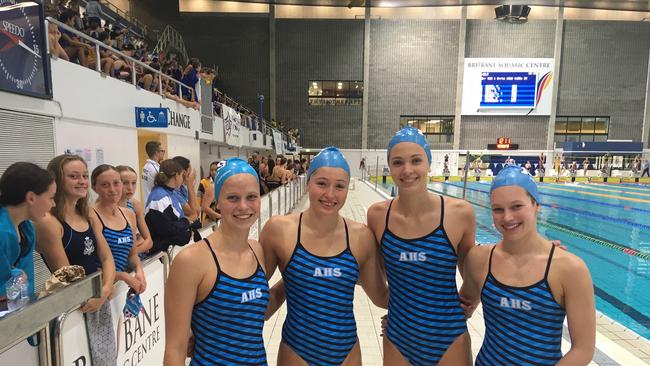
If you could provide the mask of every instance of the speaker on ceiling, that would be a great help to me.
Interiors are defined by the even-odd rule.
[[[502,5],[495,8],[495,13],[496,19],[503,19],[507,17],[510,13],[510,6],[508,5]]]

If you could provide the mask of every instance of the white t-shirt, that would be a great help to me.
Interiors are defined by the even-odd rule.
[[[155,178],[158,173],[160,169],[160,165],[156,162],[148,158],[143,168],[142,175],[142,201],[146,205],[148,197],[152,190],[154,186]]]

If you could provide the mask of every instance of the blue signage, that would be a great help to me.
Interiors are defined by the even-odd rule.
[[[534,108],[536,100],[536,75],[532,72],[483,72],[481,81],[482,91],[482,95],[480,107],[484,107],[501,108],[506,107]]]
[[[168,128],[168,108],[151,108],[135,107],[135,111],[136,127],[159,128]]]

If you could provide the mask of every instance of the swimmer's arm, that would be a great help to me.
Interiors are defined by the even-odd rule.
[[[595,348],[595,336],[596,328],[593,284],[588,270],[583,261],[576,257],[570,258],[571,263],[562,269],[562,274],[565,304],[571,341],[571,348],[557,364],[559,366],[565,366],[569,365],[573,366],[588,365],[592,360]]]
[[[276,240],[282,240],[282,222],[279,221],[282,217],[271,217],[265,224],[259,237],[259,241],[262,247],[264,254],[264,259],[267,279],[270,279],[273,275],[278,265],[278,259],[276,249]]]
[[[457,247],[458,261],[458,269],[460,274],[464,279],[464,266],[465,258],[470,250],[475,247],[476,239],[476,221],[473,207],[467,201],[460,201],[459,211],[461,215],[461,221],[460,221],[465,228],[463,235]]]
[[[269,320],[273,316],[286,300],[286,295],[284,281],[282,278],[276,284],[271,287],[270,292],[270,298],[268,306],[265,313],[265,320]]]
[[[480,247],[474,247],[466,256],[464,264],[465,274],[462,285],[459,291],[459,295],[461,299],[462,307],[467,318],[471,317],[480,300],[480,278],[486,275],[485,262],[484,248]]]
[[[188,341],[191,335],[190,326],[193,307],[196,301],[198,288],[201,282],[201,271],[197,271],[195,262],[187,252],[181,251],[174,259],[171,266],[170,273],[167,279],[165,290],[165,320],[166,334],[165,350],[163,364],[165,366],[184,366],[187,353]]]
[[[364,225],[359,234],[359,247],[363,252],[356,257],[361,258],[359,279],[359,283],[373,303],[377,306],[386,309],[388,305],[388,289],[386,276],[381,264],[378,247],[374,235],[369,228]]]
[[[33,222],[36,230],[36,250],[43,255],[45,262],[52,273],[62,267],[70,265],[62,243],[63,231],[63,227],[55,217],[48,213],[43,219]]]
[[[137,224],[138,229],[142,240],[137,247],[137,253],[143,253],[148,252],[152,248],[153,242],[147,225],[145,219],[144,214],[144,210],[141,202],[133,198],[131,201],[135,211]]]

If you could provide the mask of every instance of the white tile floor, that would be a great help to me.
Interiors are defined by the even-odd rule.
[[[614,322],[602,314],[598,314],[597,325],[597,349],[594,361],[589,365],[621,365],[625,366],[650,365],[650,342],[631,331]],[[362,351],[363,365],[373,366],[382,364],[382,340],[380,336],[380,319],[387,311],[374,306],[361,289],[357,287],[354,304],[360,343]],[[385,199],[364,183],[357,181],[353,181],[346,203],[341,212],[344,217],[366,223],[366,210],[372,203]],[[286,315],[286,304],[266,323],[264,331],[265,346],[267,350],[269,365],[275,365],[281,337],[282,324]],[[472,342],[472,348],[474,357],[480,348],[484,332],[484,324],[480,306],[468,323]],[[563,349],[565,353],[571,345],[567,333],[563,342]],[[296,210],[302,210],[308,205],[304,197],[296,206]],[[280,276],[277,271],[270,283],[275,283]]]

